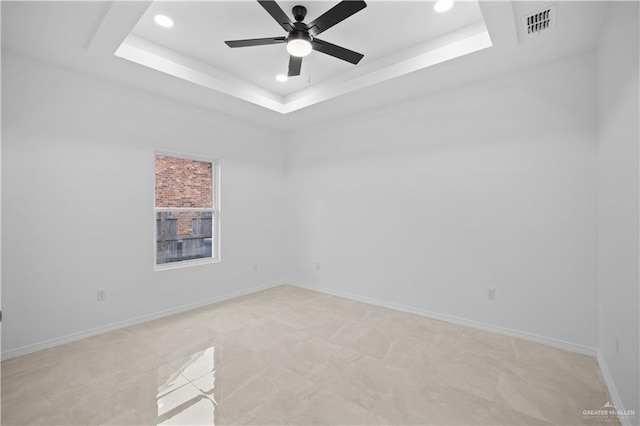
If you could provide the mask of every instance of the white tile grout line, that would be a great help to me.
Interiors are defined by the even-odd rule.
[[[613,403],[620,411],[624,409],[606,362],[598,349],[560,340],[506,328],[458,317],[434,312],[349,293],[312,285],[293,280],[282,280],[225,295],[145,315],[80,332],[2,352],[1,359],[5,360],[79,340],[96,335],[165,317],[254,293],[284,284],[332,295],[352,300],[447,322],[523,339],[582,354],[596,357]],[[626,418],[620,420],[624,426],[632,424],[630,419]]]

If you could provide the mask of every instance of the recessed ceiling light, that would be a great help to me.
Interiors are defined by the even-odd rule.
[[[154,18],[155,22],[159,25],[166,28],[172,28],[174,24],[173,20],[169,17],[164,15],[156,15]]]
[[[438,0],[435,4],[434,6],[434,10],[439,13],[442,13],[447,11],[451,9],[454,3],[454,0]]]
[[[276,76],[276,80],[280,82],[286,82],[288,80],[288,76],[284,74],[279,74]]]

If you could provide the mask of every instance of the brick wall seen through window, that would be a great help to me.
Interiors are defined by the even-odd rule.
[[[217,257],[216,250],[217,246],[216,241],[217,237],[214,233],[217,216],[215,202],[214,183],[216,163],[172,156],[156,154],[155,162],[155,198],[156,220],[156,265]]]

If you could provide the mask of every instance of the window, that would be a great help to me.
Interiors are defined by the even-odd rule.
[[[219,231],[218,160],[207,160],[184,156],[156,153],[155,158],[155,260],[156,270],[180,266],[213,262],[219,260]]]

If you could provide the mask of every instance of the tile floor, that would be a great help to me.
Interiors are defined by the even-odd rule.
[[[283,286],[2,362],[2,425],[88,425],[305,424],[439,424],[446,425],[489,424],[525,425],[602,423],[602,419],[584,418],[583,410],[600,408],[610,399],[595,360],[588,357],[528,342],[289,286]]]

